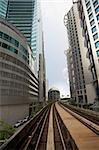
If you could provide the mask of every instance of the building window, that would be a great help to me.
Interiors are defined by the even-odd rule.
[[[97,57],[99,57],[99,50],[95,52],[97,53]]]
[[[86,5],[87,9],[90,5],[90,1],[88,1],[88,3]]]
[[[86,4],[88,1],[89,0],[85,0]]]
[[[7,47],[8,45],[4,43],[2,43],[2,47],[6,49],[7,49]]]
[[[93,37],[94,40],[98,39],[98,33],[96,33]]]
[[[97,20],[99,20],[99,14],[95,17],[97,17]]]
[[[89,20],[91,20],[93,18],[93,14],[91,13],[89,16]]]
[[[90,23],[91,27],[95,22],[94,21],[94,18]]]
[[[91,12],[91,9],[92,11],[91,7],[87,10],[88,14]]]
[[[17,47],[19,47],[19,42],[13,38],[6,34],[0,31],[0,38],[1,38],[7,41]]]
[[[94,7],[98,5],[98,0],[97,0],[93,3]]]
[[[95,10],[96,14],[97,13],[99,12],[99,5]]]
[[[98,40],[95,44],[95,47],[98,48],[99,48],[99,42]]]
[[[92,33],[94,33],[96,31],[96,27],[95,25],[92,29]]]

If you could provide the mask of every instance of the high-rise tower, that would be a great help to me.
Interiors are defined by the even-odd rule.
[[[43,102],[45,95],[46,88],[45,85],[45,62],[44,53],[42,25],[39,0],[6,0],[2,0],[0,4],[2,4],[0,8],[0,115],[0,119],[9,122],[13,124],[14,123],[19,119],[21,119],[27,115],[31,116],[32,108],[36,107],[36,103],[38,106],[38,99]],[[7,116],[9,113],[9,117]],[[3,8],[4,12],[2,10]],[[15,117],[12,116],[14,115]]]
[[[90,64],[90,63],[86,56],[87,50],[87,48],[84,43],[84,38],[82,34],[82,28],[80,23],[80,19],[78,9],[77,3],[75,3],[68,13],[65,16],[65,21],[68,33],[69,43],[70,46],[67,52],[67,57],[68,65],[69,75],[70,85],[71,95],[74,100],[77,104],[79,104],[83,105],[89,103],[87,104],[93,103],[96,95],[95,96],[95,91],[94,87],[92,83],[92,76],[90,71],[88,68]]]
[[[0,0],[0,16],[1,18],[5,18],[6,16],[8,3],[8,0]]]
[[[38,66],[39,60],[38,62],[39,52],[42,51],[42,30],[40,9],[40,4],[39,0],[9,0],[7,12],[7,17],[6,15],[7,20],[15,26],[23,33],[26,38],[29,45],[32,51],[32,57],[34,61],[31,60],[31,63],[35,62],[34,63],[34,64],[36,75],[38,71]]]
[[[78,7],[80,19],[83,31],[83,35],[85,38],[85,42],[87,49],[87,58],[88,58],[90,62],[89,69],[92,74],[92,78],[93,78],[92,82],[94,87],[96,91],[96,102],[99,102],[99,1],[97,0],[81,0],[79,1],[78,2]]]

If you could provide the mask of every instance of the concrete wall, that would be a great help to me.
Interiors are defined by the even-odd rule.
[[[2,120],[8,123],[13,125],[14,124],[19,120],[20,120],[29,115],[29,104],[23,104],[19,105],[8,105],[0,106],[0,120]]]

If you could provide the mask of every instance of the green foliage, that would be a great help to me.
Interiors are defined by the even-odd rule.
[[[15,130],[12,126],[8,124],[3,122],[4,121],[0,121],[0,140],[4,140],[8,138],[12,135],[14,135],[12,134],[16,131]]]

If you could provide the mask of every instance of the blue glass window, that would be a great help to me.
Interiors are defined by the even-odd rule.
[[[91,20],[93,18],[93,14],[91,13],[89,16],[89,20]]]
[[[6,49],[15,53],[18,54],[18,50],[17,50],[11,46],[6,44],[7,43],[4,43],[0,42],[1,43],[0,46],[1,46]]]
[[[98,48],[99,48],[99,42],[98,40],[95,44],[95,47]]]
[[[95,22],[94,21],[94,18],[90,23],[91,27]]]
[[[99,50],[97,51],[96,51],[98,58],[99,56]]]
[[[98,5],[98,0],[97,0],[93,3],[94,7],[97,5]]]
[[[90,0],[87,4],[86,2],[86,4],[87,9],[90,5]]]
[[[91,7],[87,10],[88,14],[91,12],[91,9],[92,11]]]
[[[94,40],[98,39],[98,33],[97,33],[93,36]]]
[[[97,13],[99,12],[99,5],[95,10],[96,14]]]
[[[94,7],[98,5],[98,0],[97,0],[93,3]]]
[[[14,45],[14,46],[19,47],[19,42],[13,38],[6,34],[0,31],[0,38],[1,38],[9,42]]]
[[[94,33],[96,31],[96,27],[95,25],[92,29],[92,33]]]
[[[97,17],[97,20],[99,20],[99,14],[95,17]]]

